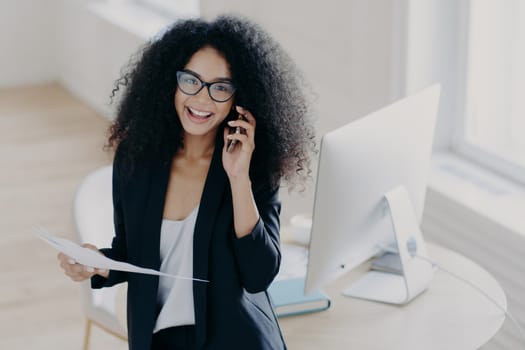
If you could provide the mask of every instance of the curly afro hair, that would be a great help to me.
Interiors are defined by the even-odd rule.
[[[245,107],[253,114],[257,121],[255,140],[256,147],[252,157],[250,175],[254,187],[277,186],[283,179],[291,188],[310,177],[310,152],[316,152],[316,144],[310,106],[306,92],[304,79],[291,59],[275,41],[260,27],[246,19],[235,16],[221,16],[211,22],[195,19],[178,21],[160,36],[144,45],[132,58],[115,85],[111,95],[112,101],[118,91],[123,92],[118,104],[116,119],[110,127],[107,148],[118,148],[131,171],[139,160],[160,156],[163,161],[169,161],[182,145],[182,126],[173,105],[173,100],[177,85],[176,71],[183,69],[194,53],[205,46],[211,46],[223,54],[229,64],[232,79],[236,87],[235,104]],[[216,145],[223,146],[222,133],[218,132]]]

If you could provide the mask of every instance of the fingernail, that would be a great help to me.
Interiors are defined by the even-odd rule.
[[[91,273],[95,271],[93,267],[86,267],[86,271]]]
[[[230,125],[233,125],[234,123],[234,121],[228,121],[229,126]]]
[[[75,264],[76,263],[75,260],[71,259],[69,259],[68,262],[70,264]]]

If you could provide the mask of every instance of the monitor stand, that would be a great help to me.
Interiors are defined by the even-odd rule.
[[[406,304],[425,290],[429,286],[434,270],[430,263],[414,256],[428,257],[426,249],[416,216],[407,191],[404,187],[400,186],[385,194],[385,198],[389,207],[393,225],[396,244],[395,251],[399,252],[401,264],[401,274],[396,274],[377,271],[370,271],[343,291],[343,295],[358,298],[381,302],[396,304]]]

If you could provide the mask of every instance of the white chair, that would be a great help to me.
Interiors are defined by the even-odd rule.
[[[73,207],[74,221],[78,240],[82,243],[90,243],[100,247],[109,247],[114,234],[112,196],[112,166],[105,166],[94,171],[85,177],[76,192]],[[88,350],[92,324],[95,325],[121,339],[127,342],[127,332],[123,323],[118,317],[117,308],[122,302],[117,302],[117,296],[123,297],[119,291],[119,285],[113,287],[96,290],[91,289],[89,280],[81,283],[82,301],[85,314],[87,319],[84,342],[84,350]]]

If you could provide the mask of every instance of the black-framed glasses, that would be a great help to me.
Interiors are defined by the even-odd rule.
[[[235,87],[231,81],[217,81],[209,83],[203,81],[193,73],[186,71],[177,71],[176,75],[177,77],[177,83],[180,90],[187,95],[197,95],[204,87],[208,87],[208,94],[213,101],[220,102],[226,102],[232,97],[235,91]]]

